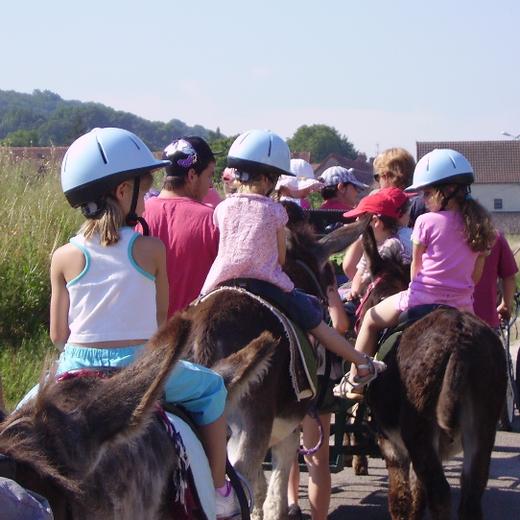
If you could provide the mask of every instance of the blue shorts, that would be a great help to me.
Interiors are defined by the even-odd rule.
[[[194,421],[199,425],[205,425],[213,422],[223,414],[227,395],[227,391],[221,376],[210,369],[185,361],[180,360],[174,367],[165,385],[165,401],[183,406],[191,415]],[[143,349],[145,345],[109,349],[105,348],[88,348],[67,343],[57,362],[57,374],[76,369],[100,367],[124,367],[131,363],[134,359]],[[36,395],[39,386],[35,386],[24,398],[18,406],[19,406]]]

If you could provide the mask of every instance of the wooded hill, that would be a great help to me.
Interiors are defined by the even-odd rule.
[[[35,90],[30,94],[0,90],[0,143],[10,146],[68,146],[79,136],[95,127],[121,127],[133,132],[143,139],[152,150],[160,150],[174,138],[186,135],[197,135],[213,142],[223,137],[218,130],[212,131],[198,125],[192,127],[177,119],[173,119],[168,122],[150,121],[127,112],[118,111],[99,103],[62,99],[59,95],[47,90]]]

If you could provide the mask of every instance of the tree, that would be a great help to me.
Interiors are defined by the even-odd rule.
[[[336,153],[351,159],[355,159],[358,153],[353,144],[349,142],[346,136],[342,136],[335,128],[322,124],[309,125],[300,126],[288,141],[290,149],[295,152],[310,152],[312,162],[320,162],[324,159],[331,153]]]
[[[209,144],[216,158],[216,163],[214,179],[213,178],[214,184],[220,187],[222,181],[221,180],[222,173],[226,165],[228,152],[232,144],[237,136],[223,137],[221,133],[219,139],[214,137],[218,134],[213,131],[213,139],[209,138]]]
[[[0,141],[0,144],[7,146],[20,147],[31,147],[39,145],[39,136],[37,131],[33,130],[16,130],[16,131],[9,133],[4,139]]]

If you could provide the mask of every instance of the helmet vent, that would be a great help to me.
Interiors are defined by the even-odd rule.
[[[452,164],[455,169],[457,168],[457,165],[454,159],[450,154],[449,156],[448,156]]]
[[[131,140],[134,144],[139,151],[140,149],[139,143],[135,141],[131,136],[130,138]]]
[[[105,152],[101,144],[98,139],[96,139],[97,145],[101,156],[104,163],[107,164],[108,164],[108,160],[106,156]]]
[[[272,144],[272,136],[270,136],[269,141],[268,153],[267,154],[269,158],[271,156]]]

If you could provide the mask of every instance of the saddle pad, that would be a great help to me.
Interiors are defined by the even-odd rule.
[[[414,323],[427,315],[437,309],[450,309],[450,306],[439,304],[426,304],[413,307],[400,314],[398,324],[393,328],[386,331],[381,338],[378,344],[379,348],[375,358],[376,359],[382,362],[395,345],[397,345],[403,332]]]
[[[246,295],[255,300],[272,312],[273,315],[279,320],[289,344],[290,354],[290,373],[292,386],[298,401],[309,398],[315,397],[317,393],[317,362],[315,352],[305,332],[276,307],[263,298],[240,287],[228,286],[222,286],[203,296],[193,303],[195,305],[200,302],[205,301],[209,296],[223,291],[230,292],[237,292]]]
[[[392,349],[397,345],[400,340],[403,330],[397,330],[389,335],[384,337],[379,345],[379,348],[374,358],[379,361],[383,361]]]
[[[216,520],[215,493],[212,475],[204,449],[201,443],[189,425],[179,417],[168,412],[166,412],[168,419],[172,424],[175,430],[181,437],[185,448],[198,497],[207,519],[212,520]]]

